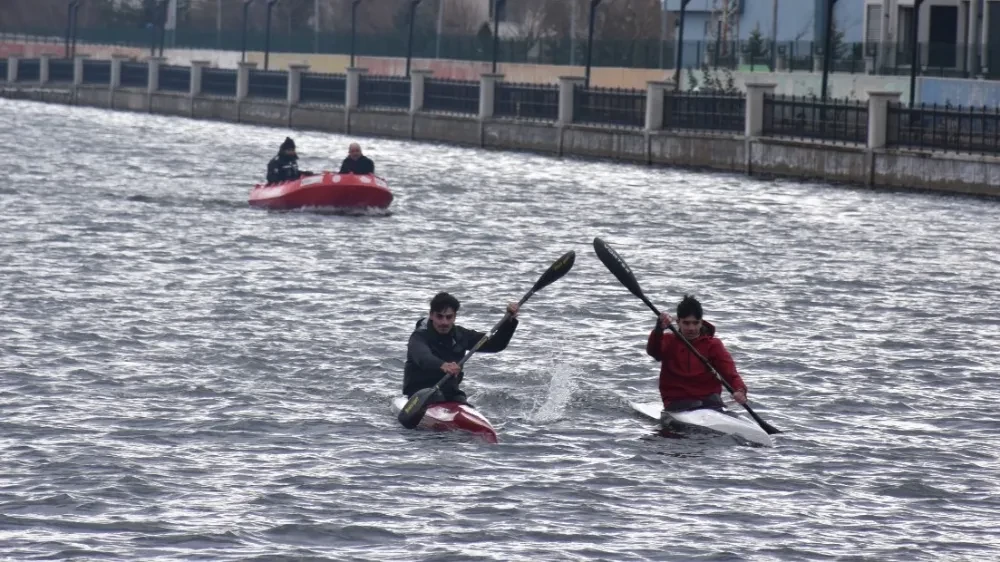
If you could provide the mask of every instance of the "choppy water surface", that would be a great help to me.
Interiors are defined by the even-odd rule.
[[[374,139],[360,139],[398,196],[388,216],[343,216],[250,210],[245,197],[287,132],[295,136],[305,169],[331,168],[346,152],[348,137],[0,100],[0,145],[5,146],[0,194],[0,441],[0,542],[5,559],[314,559],[339,560],[985,560],[1000,556],[996,367],[1000,334],[995,237],[1000,225],[996,202],[910,193],[890,193]],[[685,291],[699,295],[746,378],[756,411],[784,432],[772,449],[744,447],[725,437],[666,438],[628,409],[628,400],[656,400],[656,366],[643,352],[653,315],[612,277],[592,252],[594,235],[613,243],[657,305],[670,310]],[[499,429],[502,443],[493,446],[458,435],[402,430],[388,408],[400,388],[406,338],[435,291],[452,290],[463,302],[459,322],[486,331],[554,259],[573,248],[578,256],[570,275],[531,298],[509,350],[470,358],[466,386],[472,400]]]

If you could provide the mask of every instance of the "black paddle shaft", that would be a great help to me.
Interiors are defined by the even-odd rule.
[[[595,251],[599,258],[617,279],[634,295],[641,299],[656,315],[659,320],[661,314],[654,304],[645,296],[634,274],[618,253],[599,237],[595,237],[593,243]],[[701,355],[693,346],[672,324],[666,325],[710,371],[715,377],[727,390],[731,394],[735,393],[732,386],[722,377],[706,358]],[[741,404],[762,428],[769,434],[781,433],[757,415],[748,404]]]
[[[411,429],[416,427],[425,414],[428,401],[452,375],[446,374],[433,387],[421,390],[413,394],[400,411],[398,415],[399,422],[405,427]],[[546,270],[533,286],[519,301],[518,308],[522,305],[533,295],[538,291],[564,276],[572,267],[575,261],[575,251],[570,251],[563,255]],[[502,319],[469,350],[458,363],[460,367],[491,338],[510,317],[509,311],[504,314]]]

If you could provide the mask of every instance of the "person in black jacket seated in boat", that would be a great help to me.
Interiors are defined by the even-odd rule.
[[[407,354],[404,370],[403,392],[408,398],[421,389],[433,387],[446,374],[451,376],[430,399],[428,403],[452,401],[468,404],[465,392],[458,387],[465,376],[458,362],[485,334],[454,324],[460,304],[455,297],[443,291],[431,299],[429,316],[419,320],[408,341]],[[499,352],[507,347],[517,326],[518,303],[512,302],[506,307],[510,317],[477,352]]]
[[[343,160],[339,173],[342,174],[354,174],[359,175],[370,174],[374,174],[374,164],[372,160],[362,154],[361,148],[358,143],[351,143],[349,146],[349,156]]]
[[[298,170],[298,158],[294,142],[290,137],[286,137],[285,141],[281,144],[278,154],[269,162],[267,172],[267,183],[272,184],[291,180],[295,180],[305,176],[313,175],[312,172]]]

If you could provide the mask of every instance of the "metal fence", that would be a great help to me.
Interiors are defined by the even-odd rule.
[[[93,60],[85,59],[83,62],[83,73],[82,82],[87,84],[110,85],[111,77],[111,61],[104,59]]]
[[[73,83],[75,71],[73,59],[56,59],[54,58],[49,60],[48,82],[53,83]]]
[[[557,121],[559,114],[559,86],[500,82],[495,84],[493,113],[495,117],[504,117],[530,120]]]
[[[186,66],[166,65],[160,64],[158,71],[158,89],[162,91],[184,92],[185,93],[190,92],[191,68]]]
[[[207,67],[202,69],[201,93],[211,95],[229,97],[235,98],[237,87],[237,71],[234,69],[229,69],[211,68]]]
[[[479,111],[480,87],[480,81],[466,81],[426,78],[424,82],[424,91],[423,110],[470,115],[478,115]]]
[[[36,83],[40,81],[40,59],[19,59],[17,62],[17,82],[31,82]]]
[[[588,88],[578,85],[574,87],[573,123],[594,124],[628,127],[644,127],[645,123],[646,101],[647,95],[645,90],[626,89]]]
[[[768,94],[764,96],[763,127],[763,135],[814,139],[826,141],[849,143],[867,143],[868,131],[868,102],[844,100],[831,100],[825,103],[814,97],[800,97]]]
[[[960,152],[996,154],[1000,152],[1000,108],[968,108],[933,105],[921,105],[911,108],[898,103],[889,104],[886,144],[891,147],[902,147]]]
[[[342,105],[346,103],[346,75],[338,74],[302,73],[300,84],[300,102]]]
[[[121,87],[134,88],[147,88],[149,71],[147,63],[143,62],[122,61],[120,71],[120,83]]]
[[[411,87],[409,78],[404,77],[374,76],[361,75],[359,82],[359,96],[358,105],[366,107],[401,108],[406,109],[410,108],[410,99]]]
[[[275,99],[287,99],[288,79],[288,73],[285,71],[261,70],[251,69],[249,73],[248,82],[248,97]]]
[[[744,132],[746,125],[746,107],[745,96],[741,94],[689,93],[664,91],[662,129],[681,129],[735,132]]]

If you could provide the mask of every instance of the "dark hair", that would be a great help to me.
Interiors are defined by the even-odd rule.
[[[458,299],[446,292],[440,292],[431,299],[430,304],[430,312],[439,312],[443,311],[447,308],[452,308],[457,313],[460,307]]]
[[[685,294],[683,300],[677,305],[676,314],[678,319],[686,317],[693,316],[697,319],[702,319],[703,315],[703,311],[701,303],[692,295]]]

